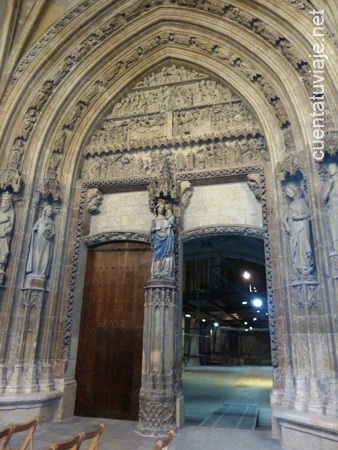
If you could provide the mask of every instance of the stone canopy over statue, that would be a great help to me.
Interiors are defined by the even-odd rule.
[[[153,255],[151,270],[151,278],[161,278],[174,279],[174,266],[175,236],[174,232],[175,222],[175,217],[172,211],[172,205],[168,204],[164,199],[159,199],[155,207],[155,214],[151,224],[151,239]]]

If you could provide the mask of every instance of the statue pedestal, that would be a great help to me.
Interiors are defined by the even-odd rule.
[[[156,436],[163,435],[171,428],[176,428],[178,384],[178,355],[180,351],[177,338],[178,326],[177,289],[173,280],[152,279],[145,285],[145,305],[144,328],[143,345],[142,384],[140,392],[140,408],[138,430],[141,435]]]

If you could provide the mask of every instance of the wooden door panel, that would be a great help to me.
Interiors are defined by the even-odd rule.
[[[150,274],[151,254],[149,244],[123,242],[103,245],[88,252],[78,351],[76,374],[77,385],[76,414],[95,417],[106,417],[127,420],[138,420],[138,399],[141,382],[144,304],[144,286]]]

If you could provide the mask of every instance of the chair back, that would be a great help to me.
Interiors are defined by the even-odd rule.
[[[172,441],[175,434],[174,430],[172,429],[170,429],[167,433],[163,439],[163,445],[162,449],[164,450],[168,449]]]
[[[91,440],[90,446],[89,446],[88,450],[98,450],[98,442],[101,436],[105,426],[104,423],[100,423],[94,430],[84,432],[84,436],[83,441],[90,440]]]
[[[34,450],[33,437],[33,435],[40,421],[40,418],[41,417],[37,416],[32,419],[26,422],[20,423],[14,423],[13,426],[13,430],[12,434],[14,435],[16,433],[27,432],[25,436],[25,438],[23,442],[19,448],[19,450],[25,450],[29,447],[30,450]]]
[[[161,450],[163,447],[163,442],[160,438],[159,440],[157,440],[153,448],[153,450]]]
[[[155,445],[153,448],[153,450],[168,450],[171,443],[175,434],[174,430],[170,429],[163,438],[160,439],[156,441]]]
[[[0,429],[0,450],[5,450],[8,445],[10,439],[13,432],[13,428],[14,428],[13,424],[10,424],[4,427],[5,428]]]
[[[84,437],[84,432],[80,432],[68,440],[63,442],[55,443],[50,446],[49,446],[47,450],[79,450]]]

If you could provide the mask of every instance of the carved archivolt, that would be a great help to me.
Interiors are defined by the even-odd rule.
[[[107,128],[114,127],[102,131],[110,133],[120,144],[130,150],[134,140],[139,142],[146,133],[150,138],[163,139],[163,133],[172,144],[182,144],[182,137],[193,132],[198,135],[205,133],[209,135],[211,125],[205,111],[202,99],[198,99],[208,87],[201,78],[192,88],[199,86],[197,91],[191,91],[183,84],[172,85],[166,98],[166,92],[154,91],[153,99],[149,89],[145,100],[141,84],[134,89],[133,94],[114,105],[115,119],[110,124],[106,123]],[[220,46],[185,34],[161,33],[143,46],[133,49],[98,80],[93,85],[77,103],[62,125],[59,134],[51,147],[51,155],[48,170],[49,175],[55,179],[59,178],[58,169],[67,140],[92,101],[100,94],[101,90],[111,84],[117,76],[160,46],[171,44],[196,48],[223,62],[246,77],[262,91],[271,105],[282,129],[288,131],[290,141],[291,127],[285,109],[275,91],[262,74],[244,60],[242,56]],[[24,149],[42,110],[55,90],[60,84],[88,54],[100,45],[121,27],[142,13],[149,12],[149,2],[138,2],[137,5],[126,7],[123,15],[114,16],[78,45],[62,62],[56,71],[43,82],[37,96],[27,110],[21,129],[14,142],[20,141],[22,145],[17,166],[20,166]],[[244,11],[226,2],[209,1],[205,3],[176,1],[178,5],[199,9],[220,15],[227,19],[238,23],[264,39],[285,57],[298,72],[302,70],[302,76],[309,75],[307,68],[308,63],[299,56],[289,41],[263,22]],[[61,29],[78,15],[85,11],[87,6],[91,6],[92,2],[87,2],[72,11],[52,29],[32,50],[26,59],[26,63]],[[223,116],[222,102],[219,102],[219,111],[213,111],[212,126],[216,134],[224,119],[234,128],[237,121],[231,121],[231,116],[236,114],[236,103],[226,108],[224,112],[230,116]],[[150,103],[148,113],[153,105],[158,105],[160,99],[163,103],[164,111],[168,111],[168,101],[173,102],[172,108],[173,116],[170,122],[173,128],[168,132],[168,114],[158,114],[142,116],[142,110],[147,106],[145,101]],[[118,113],[126,109],[127,105],[138,118],[128,119],[128,130],[116,120]],[[107,166],[117,163],[124,166],[126,162],[123,156],[116,161],[110,156],[100,169],[103,173]],[[251,147],[261,146],[253,140],[245,141],[249,133],[245,132],[240,144]],[[151,7],[175,3],[159,0],[152,3]],[[23,70],[22,66],[13,77],[12,82]],[[231,129],[226,137],[232,137],[235,130]],[[178,160],[183,158],[178,150]],[[212,139],[212,146],[219,143]],[[184,109],[182,114],[174,111]],[[217,97],[213,103],[217,105]],[[209,89],[212,83],[209,79]],[[97,162],[91,161],[94,166]]]

